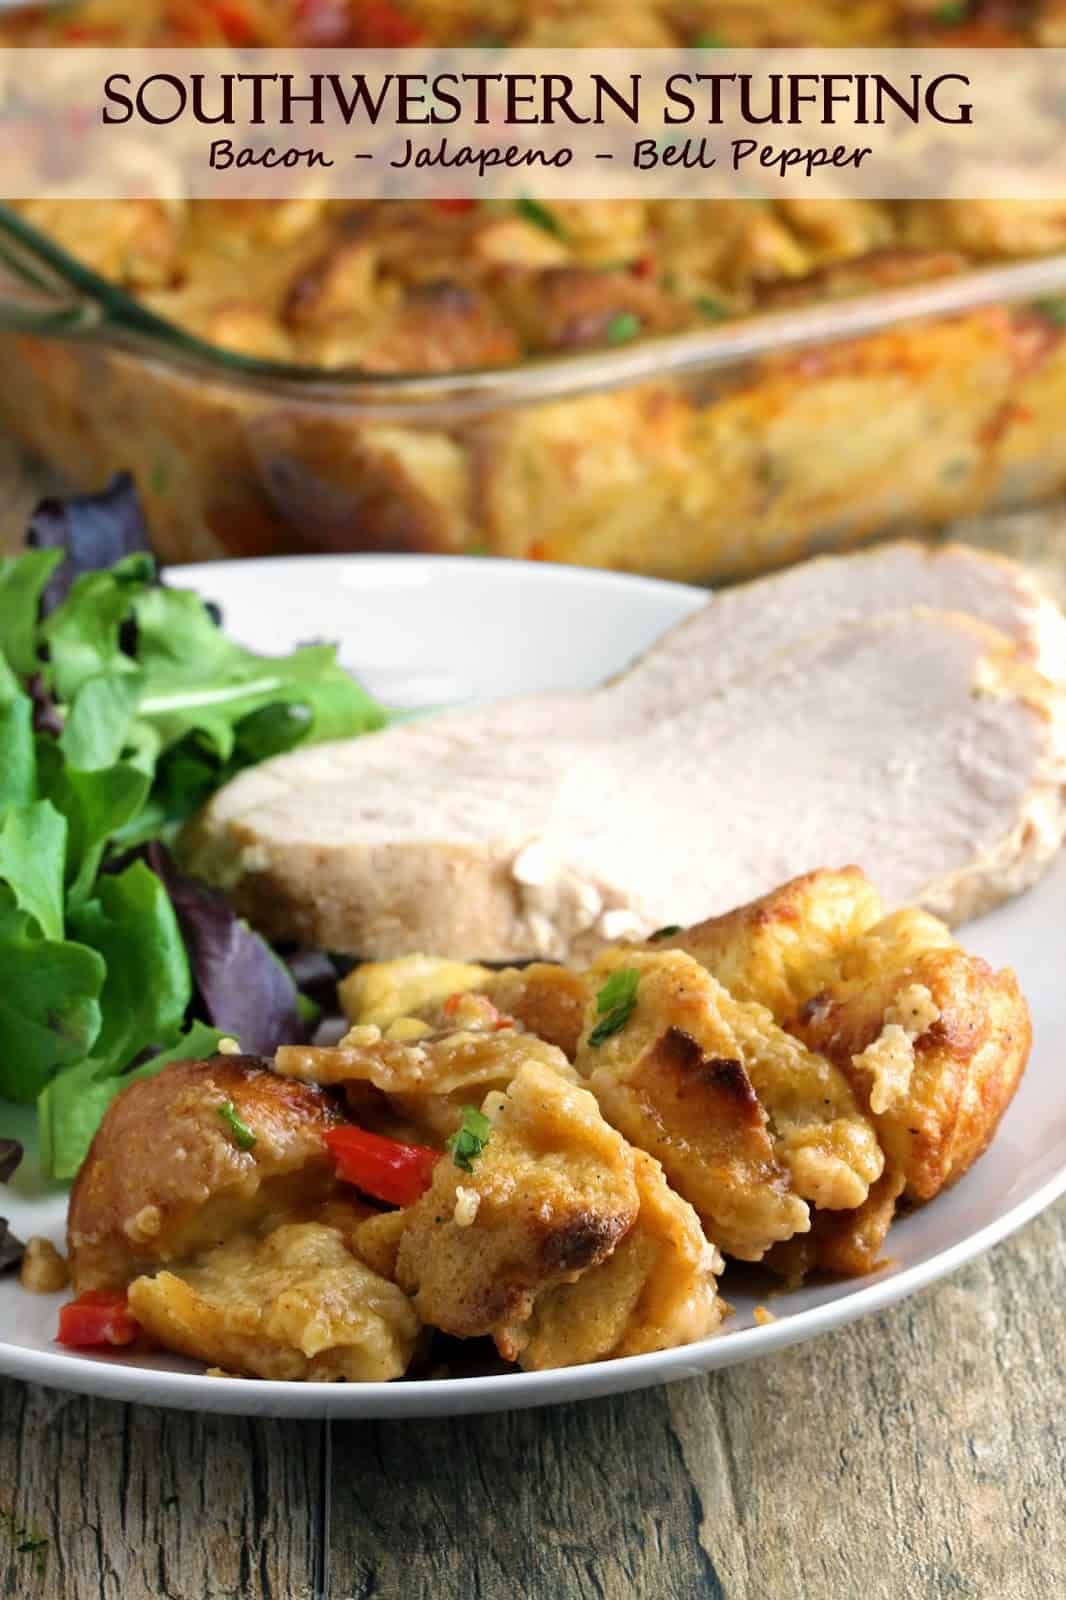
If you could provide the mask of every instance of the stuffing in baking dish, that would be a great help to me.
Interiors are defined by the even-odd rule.
[[[430,1371],[434,1335],[492,1340],[501,1359],[532,1371],[664,1349],[715,1334],[728,1311],[718,1291],[726,1257],[763,1264],[792,1283],[814,1269],[856,1274],[873,1270],[898,1203],[924,1204],[963,1173],[987,1145],[1025,1067],[1030,1036],[1027,1008],[1013,977],[964,952],[935,918],[907,910],[887,918],[861,872],[816,872],[726,916],[629,946],[609,946],[582,971],[541,964],[500,972],[420,956],[360,967],[342,988],[352,1028],[336,1047],[283,1047],[270,1064],[236,1054],[176,1064],[127,1088],[107,1113],[71,1194],[67,1245],[76,1300],[61,1312],[60,1340],[73,1346],[116,1346],[147,1338],[230,1374],[300,1380],[381,1380]]]
[[[513,364],[533,355],[624,343],[641,336],[695,327],[796,296],[813,298],[952,272],[969,260],[1047,252],[1066,245],[1066,209],[1059,203],[811,201],[518,201],[329,202],[303,199],[281,204],[27,201],[24,213],[78,256],[164,316],[223,348],[270,359],[374,373],[444,372]],[[617,0],[470,0],[158,0],[135,8],[125,0],[86,0],[53,18],[8,24],[28,40],[185,44],[204,41],[384,44],[504,42],[520,46],[1024,44],[1066,42],[1066,14],[1060,0],[1012,4],[994,0],[948,7],[921,0],[812,1],[784,8],[764,1],[657,0],[629,5]]]
[[[1066,208],[1059,203],[871,201],[279,202],[36,201],[20,204],[30,221],[163,317],[225,351],[349,375],[325,402],[279,379],[245,387],[233,373],[183,371],[163,334],[142,354],[99,340],[11,331],[0,336],[0,350],[23,377],[0,401],[4,424],[76,484],[90,489],[125,468],[134,472],[157,547],[168,561],[320,550],[405,550],[482,553],[608,567],[697,581],[745,576],[891,529],[938,526],[955,517],[1040,499],[1066,486],[1060,420],[1066,401],[1066,314],[1062,300],[1031,307],[993,306],[736,365],[674,369],[665,345],[661,375],[622,387],[612,380],[610,354],[634,341],[700,328],[712,334],[730,319],[960,275],[973,266],[1066,248]],[[760,0],[216,0],[87,0],[5,20],[1,34],[25,42],[190,44],[205,41],[411,44],[421,41],[535,44],[1066,44],[1063,1],[812,0],[787,7]],[[471,371],[508,372],[509,395],[469,391],[461,376],[428,407],[397,378]],[[568,394],[566,354],[604,351],[602,383]],[[523,392],[531,360],[555,356],[559,387]],[[379,374],[394,380],[386,412],[365,385]]]

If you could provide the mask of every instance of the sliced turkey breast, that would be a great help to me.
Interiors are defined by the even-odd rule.
[[[1022,658],[1034,654],[1033,637],[1014,638],[963,615],[916,607],[813,631],[733,672],[713,656],[710,618],[740,603],[727,596],[711,605],[701,648],[713,659],[698,686],[652,669],[670,652],[687,662],[679,638],[699,639],[699,616],[675,631],[619,685],[587,695],[553,696],[547,728],[536,700],[411,723],[369,738],[297,752],[249,770],[217,795],[189,833],[185,850],[194,869],[229,888],[246,914],[269,934],[381,959],[424,949],[463,960],[579,956],[607,940],[712,916],[817,866],[855,862],[879,886],[888,907],[918,902],[952,921],[967,917],[1028,885],[1057,849],[1063,835],[1066,768],[1061,692]]]
[[[627,700],[661,682],[680,698],[700,690],[710,673],[717,685],[760,670],[761,663],[810,633],[914,606],[964,613],[1002,631],[1016,645],[1020,657],[1053,681],[1066,681],[1066,618],[1021,564],[968,546],[952,544],[938,549],[912,541],[898,541],[846,556],[826,556],[717,594],[708,606],[674,629],[653,647],[624,687]]]
[[[935,548],[912,541],[898,541],[844,556],[826,556],[713,595],[702,609],[669,631],[633,665],[597,692],[578,696],[559,693],[499,702],[492,715],[493,726],[525,737],[541,733],[582,738],[586,729],[601,734],[644,722],[650,701],[678,705],[718,691],[730,681],[759,673],[774,656],[793,649],[798,640],[840,625],[918,606],[967,614],[1003,632],[1017,648],[1020,657],[1054,682],[1066,682],[1066,618],[1021,564],[962,544]]]

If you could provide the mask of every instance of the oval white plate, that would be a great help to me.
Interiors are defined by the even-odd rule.
[[[1031,1218],[1066,1189],[1066,1099],[1061,1092],[1061,1062],[1066,1055],[1066,1004],[1062,996],[1061,951],[1066,855],[1035,890],[967,929],[966,944],[998,965],[1013,964],[1031,1003],[1035,1043],[1028,1072],[989,1152],[954,1190],[897,1224],[889,1239],[891,1262],[870,1278],[805,1288],[770,1301],[777,1320],[761,1328],[752,1322],[756,1297],[727,1282],[726,1295],[737,1308],[724,1334],[693,1346],[581,1368],[440,1381],[342,1386],[209,1378],[176,1358],[91,1358],[71,1356],[52,1343],[60,1296],[33,1297],[8,1277],[0,1281],[0,1372],[52,1386],[126,1400],[194,1409],[282,1416],[415,1417],[530,1406],[637,1389],[770,1353],[890,1304],[956,1268]],[[339,639],[343,659],[380,698],[397,707],[440,706],[544,689],[591,686],[621,668],[669,626],[706,601],[705,593],[677,585],[570,568],[479,560],[385,556],[304,558],[188,567],[171,577],[222,603],[230,632],[251,646],[273,652],[314,638]],[[0,1190],[0,1208],[21,1237],[40,1232],[62,1242],[66,1196],[43,1188],[29,1158],[11,1186]],[[32,1137],[32,1115],[3,1108],[3,1132]]]

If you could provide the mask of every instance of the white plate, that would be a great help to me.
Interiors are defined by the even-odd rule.
[[[685,1348],[561,1371],[394,1384],[320,1385],[210,1378],[176,1358],[123,1359],[72,1356],[52,1343],[60,1296],[38,1298],[22,1292],[9,1276],[0,1282],[0,1372],[73,1391],[191,1409],[287,1416],[411,1417],[531,1406],[641,1388],[771,1353],[885,1306],[960,1266],[1031,1218],[1066,1189],[1066,1099],[1061,1092],[1061,1062],[1066,1056],[1066,1018],[1061,957],[1066,878],[1066,855],[1035,890],[967,929],[966,944],[996,963],[1015,966],[1032,1007],[1035,1043],[1028,1072],[989,1152],[957,1187],[894,1227],[889,1240],[891,1263],[873,1277],[807,1288],[773,1299],[776,1322],[754,1326],[754,1295],[726,1286],[736,1312],[720,1336]],[[273,651],[314,638],[339,638],[344,659],[381,698],[396,706],[442,705],[546,688],[591,686],[627,663],[667,627],[706,601],[702,592],[666,583],[545,565],[413,557],[328,557],[224,564],[183,569],[172,578],[222,602],[230,631],[251,646]],[[17,1234],[43,1233],[62,1241],[66,1197],[42,1188],[29,1158],[0,1201]],[[32,1116],[2,1108],[4,1133],[32,1134]]]

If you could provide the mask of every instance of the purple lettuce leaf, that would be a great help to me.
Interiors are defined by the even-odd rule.
[[[10,1230],[6,1218],[0,1218],[0,1273],[13,1269],[19,1265],[24,1255],[25,1246]]]
[[[35,733],[43,733],[58,738],[62,732],[64,723],[55,699],[45,685],[42,674],[36,672],[26,682],[25,687],[31,699],[33,708],[33,729]]]
[[[11,1138],[0,1138],[0,1181],[5,1183],[10,1181],[24,1154],[23,1147],[19,1141]]]
[[[290,972],[262,937],[240,919],[222,894],[181,871],[165,847],[154,841],[143,848],[145,860],[165,885],[182,931],[196,992],[194,1011],[206,1022],[239,1040],[244,1054],[271,1056],[282,1043],[304,1042],[308,1033],[298,1011],[298,990]]]
[[[75,580],[84,573],[110,567],[122,558],[136,554],[152,555],[148,532],[132,477],[125,473],[117,475],[102,492],[92,495],[42,499],[34,512],[27,529],[26,542],[31,548],[64,550],[64,559],[48,581],[42,596],[42,615],[47,616],[67,597]]]

